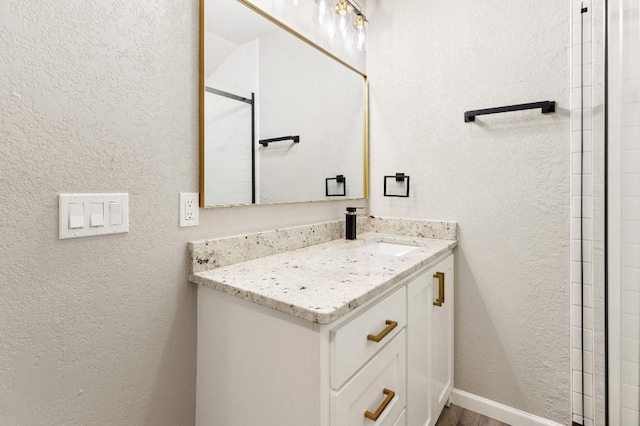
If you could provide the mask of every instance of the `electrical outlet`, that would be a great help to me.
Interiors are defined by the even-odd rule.
[[[180,209],[180,220],[179,225],[180,227],[195,226],[199,224],[199,193],[180,193],[180,201],[179,205]]]
[[[194,200],[188,197],[185,202],[185,219],[188,220],[193,220],[195,215],[194,210]]]

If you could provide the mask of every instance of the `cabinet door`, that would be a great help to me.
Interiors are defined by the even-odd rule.
[[[453,350],[454,342],[453,337],[454,277],[454,258],[452,254],[430,270],[433,278],[433,298],[431,318],[431,366],[432,416],[437,420],[453,389]]]
[[[432,281],[433,271],[430,269],[417,277],[407,285],[407,366],[408,370],[407,379],[407,426],[431,426],[436,422],[432,420],[432,411],[430,367],[430,361],[431,351],[430,346],[431,324],[431,316],[433,305]]]

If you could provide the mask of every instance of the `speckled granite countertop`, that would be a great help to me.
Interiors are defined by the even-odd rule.
[[[338,239],[208,270],[191,270],[189,278],[192,282],[320,324],[329,324],[395,285],[410,274],[431,263],[457,245],[456,240],[423,238],[382,233],[368,232],[360,235],[353,241]],[[418,248],[400,256],[383,255],[359,251],[358,247],[373,241],[379,241],[418,246]],[[195,261],[202,258],[194,256]]]

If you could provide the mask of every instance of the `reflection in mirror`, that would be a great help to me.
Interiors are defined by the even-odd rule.
[[[311,201],[365,197],[365,161],[366,139],[365,118],[366,84],[363,76],[307,43],[236,0],[204,0],[204,7],[204,84],[202,125],[204,141],[201,147],[201,198],[204,206]]]

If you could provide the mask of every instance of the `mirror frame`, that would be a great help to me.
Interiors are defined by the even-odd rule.
[[[240,3],[307,44],[361,76],[363,80],[363,182],[363,197],[337,199],[297,201],[286,201],[260,204],[260,203],[251,204],[205,205],[205,83],[205,6],[206,0],[200,0],[199,24],[200,28],[199,35],[199,170],[199,208],[211,208],[266,205],[307,203],[369,199],[369,88],[367,75],[295,30],[251,3],[247,0],[232,0]]]

